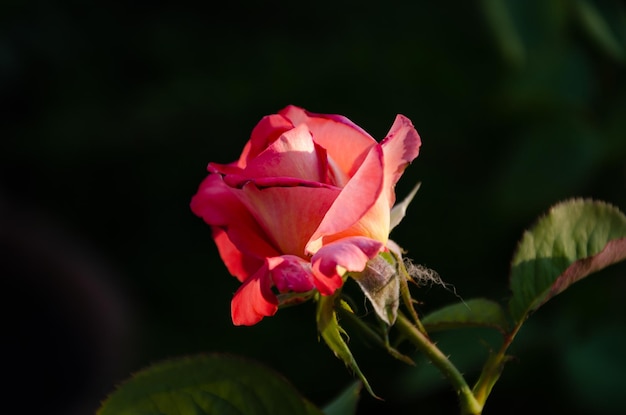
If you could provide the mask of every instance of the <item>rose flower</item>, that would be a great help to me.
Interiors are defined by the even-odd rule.
[[[238,160],[229,164],[208,163],[209,173],[190,202],[192,211],[210,225],[220,255],[230,273],[242,282],[231,302],[232,321],[237,325],[252,325],[277,311],[279,304],[277,293],[305,293],[317,289],[321,295],[331,295],[342,286],[345,272],[362,272],[368,261],[385,249],[390,229],[390,211],[395,201],[394,188],[404,169],[418,154],[421,141],[410,120],[401,115],[397,116],[387,136],[379,143],[362,129],[343,116],[312,113],[295,106],[289,106],[275,114],[264,117],[255,127]]]

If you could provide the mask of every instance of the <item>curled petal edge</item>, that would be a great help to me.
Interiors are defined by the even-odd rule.
[[[255,273],[244,282],[235,294],[231,302],[231,315],[233,324],[238,326],[242,325],[249,326],[253,325],[261,321],[263,317],[274,315],[278,309],[278,301],[275,294],[271,291],[271,280],[267,259],[263,266]]]
[[[384,247],[382,242],[366,237],[356,236],[340,239],[322,247],[313,256],[311,260],[315,286],[322,295],[332,295],[343,283],[342,275],[346,272],[361,272],[365,268],[368,261],[376,256]]]

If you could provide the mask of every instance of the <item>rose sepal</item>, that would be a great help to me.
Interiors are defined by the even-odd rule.
[[[375,398],[380,399],[373,391],[365,376],[360,369],[346,342],[343,337],[347,335],[339,324],[335,308],[336,306],[343,307],[348,307],[347,304],[341,302],[339,298],[342,290],[337,290],[333,295],[327,296],[316,294],[317,305],[316,316],[318,332],[324,340],[327,345],[339,359],[357,375],[370,394]]]

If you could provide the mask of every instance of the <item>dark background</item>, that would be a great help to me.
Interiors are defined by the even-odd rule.
[[[229,352],[259,360],[285,376],[306,396],[321,406],[352,382],[352,376],[317,337],[312,304],[283,310],[252,328],[231,326],[229,303],[238,285],[221,264],[208,229],[187,207],[210,161],[229,162],[237,158],[254,125],[264,116],[293,103],[315,112],[343,114],[381,140],[398,112],[410,117],[424,141],[420,156],[406,172],[397,189],[400,198],[419,180],[423,184],[402,225],[391,235],[415,262],[435,269],[454,289],[435,286],[417,292],[422,312],[477,295],[505,301],[509,260],[523,230],[551,205],[569,197],[594,197],[626,209],[626,10],[620,1],[482,1],[466,2],[301,3],[255,2],[214,3],[210,7],[181,2],[161,3],[3,2],[0,15],[0,260],[3,378],[2,413],[92,414],[116,383],[154,361],[199,352]],[[540,310],[521,331],[512,351],[516,358],[507,366],[486,407],[484,414],[550,412],[577,414],[613,414],[626,406],[623,375],[626,370],[626,266],[619,264],[577,284]],[[363,394],[359,413],[456,414],[456,396],[426,362],[409,369],[375,348],[354,339],[349,343],[382,403]],[[493,333],[469,330],[456,340],[440,335],[440,345],[471,379],[483,359]]]

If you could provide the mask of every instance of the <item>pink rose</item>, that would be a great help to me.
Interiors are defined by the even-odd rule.
[[[362,129],[343,116],[311,113],[295,106],[288,106],[277,114],[266,116],[256,125],[239,159],[229,164],[208,163],[208,174],[191,200],[191,210],[212,227],[213,235],[221,257],[231,274],[243,283],[232,298],[231,313],[234,325],[252,325],[277,311],[279,303],[276,293],[304,293],[316,289],[323,295],[330,295],[343,285],[342,276],[347,272],[363,272],[367,262],[385,249],[390,229],[390,211],[395,201],[394,188],[404,169],[418,154],[421,141],[410,120],[399,114],[385,139],[378,143]]]

